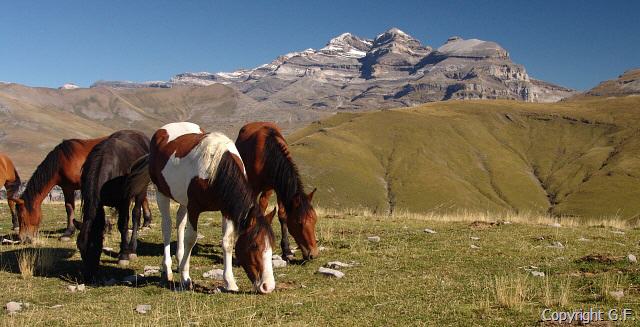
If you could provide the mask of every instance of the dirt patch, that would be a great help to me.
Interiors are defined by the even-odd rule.
[[[296,283],[292,282],[288,282],[287,281],[283,282],[277,282],[276,285],[276,291],[284,291],[297,288],[298,287]]]
[[[472,229],[477,230],[484,230],[500,226],[501,225],[506,224],[502,221],[493,222],[481,221],[474,221],[468,226]]]

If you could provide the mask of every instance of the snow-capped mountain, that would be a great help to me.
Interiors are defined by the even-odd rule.
[[[396,28],[392,28],[372,39],[361,38],[349,33],[344,33],[330,40],[324,47],[285,54],[266,64],[250,69],[216,73],[204,72],[178,74],[166,82],[131,83],[115,82],[100,82],[94,86],[125,87],[169,87],[178,85],[201,86],[216,84],[228,85],[255,100],[259,106],[293,107],[331,110],[354,109],[374,109],[413,105],[426,102],[453,99],[512,99],[533,102],[554,102],[573,94],[573,90],[531,78],[523,66],[512,62],[507,51],[495,42],[453,37],[437,49],[424,45],[414,37]]]

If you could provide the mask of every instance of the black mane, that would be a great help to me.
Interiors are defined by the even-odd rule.
[[[73,143],[77,142],[76,138],[75,139],[64,140],[48,153],[44,160],[40,163],[29,180],[22,196],[28,210],[31,210],[31,204],[34,200],[36,195],[40,193],[48,182],[57,174],[60,168],[60,160],[61,156],[69,158],[73,155]]]
[[[226,210],[234,224],[239,230],[239,232],[244,232],[250,225],[251,221],[251,217],[256,217],[255,222],[255,227],[251,232],[250,239],[255,241],[257,237],[261,232],[265,232],[272,244],[274,237],[270,224],[266,223],[266,219],[256,219],[264,215],[260,211],[256,203],[246,177],[229,152],[225,152],[217,168],[215,177],[211,186],[220,202],[227,206]]]
[[[304,193],[304,187],[297,168],[291,157],[287,147],[278,140],[278,135],[275,130],[271,129],[266,139],[264,154],[265,170],[268,175],[268,183],[273,186],[277,195],[283,202],[286,212],[291,212],[293,199],[297,194],[301,194],[299,212],[306,212],[311,209],[311,205]]]

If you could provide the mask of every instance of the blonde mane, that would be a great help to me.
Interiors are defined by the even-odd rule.
[[[199,160],[198,174],[200,178],[208,180],[211,185],[215,177],[217,169],[224,153],[228,151],[240,158],[241,164],[246,177],[246,171],[243,163],[238,151],[235,146],[234,142],[222,133],[213,132],[204,137],[193,152],[195,156],[197,156]]]

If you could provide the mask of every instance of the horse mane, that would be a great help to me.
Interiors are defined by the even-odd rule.
[[[73,139],[67,139],[69,140],[64,140],[48,153],[44,160],[39,164],[29,180],[22,196],[28,210],[30,210],[31,206],[30,204],[34,201],[36,196],[43,191],[43,189],[50,180],[59,172],[60,166],[60,155],[69,158],[73,155],[73,144],[79,140]]]
[[[282,199],[286,211],[290,213],[294,196],[299,193],[302,193],[299,210],[306,212],[312,208],[310,202],[304,193],[304,188],[297,167],[293,161],[285,141],[280,139],[279,133],[271,127],[265,141],[264,156],[265,169],[269,176],[270,182],[273,186],[278,196]]]
[[[235,149],[235,145],[232,140],[231,140],[223,134],[219,133],[210,133],[204,137],[197,146],[195,150],[200,155],[199,161],[201,165],[200,169],[205,171],[207,176],[215,176],[218,166],[221,161],[224,154],[230,148]],[[210,177],[209,181],[210,185],[213,181]]]
[[[212,189],[216,192],[216,198],[222,203],[227,205],[226,210],[234,224],[238,228],[240,233],[246,230],[250,227],[251,220],[248,217],[256,217],[254,227],[250,232],[251,246],[255,245],[255,241],[262,232],[266,233],[270,243],[274,243],[274,235],[270,225],[265,219],[256,219],[263,215],[256,203],[252,191],[244,173],[233,158],[231,152],[225,151],[223,154],[212,182],[210,181]]]
[[[84,225],[95,219],[94,214],[98,208],[100,201],[100,191],[102,187],[108,180],[108,174],[101,174],[103,166],[103,160],[105,157],[105,150],[112,139],[110,138],[97,144],[88,155],[86,160],[82,167],[81,184],[81,203],[82,205],[81,214]]]

